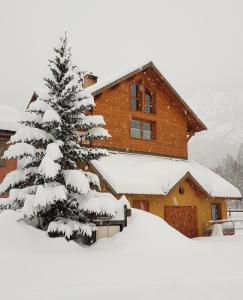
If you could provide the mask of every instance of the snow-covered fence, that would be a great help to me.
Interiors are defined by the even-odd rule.
[[[239,230],[243,231],[243,210],[241,209],[230,209],[229,208],[228,213],[229,218],[234,220],[235,222],[235,229],[239,231]]]
[[[242,215],[243,217],[243,209],[228,209],[227,211],[230,218],[232,215],[232,213],[237,213],[238,215],[238,213]]]
[[[216,224],[222,225],[221,227],[224,235],[231,235],[235,234],[236,231],[243,230],[243,217],[242,219],[232,218],[227,218],[229,219],[217,220],[213,220],[209,222],[213,225],[218,225]]]

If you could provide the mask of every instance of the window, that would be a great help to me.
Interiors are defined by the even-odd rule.
[[[179,194],[183,195],[185,192],[185,191],[184,187],[179,187]]]
[[[146,113],[153,113],[154,111],[154,106],[153,101],[154,103],[153,98],[153,94],[150,90],[146,88],[145,91],[145,109],[144,109]]]
[[[140,85],[139,83],[135,83],[131,85],[130,95],[131,97],[131,109],[135,111],[137,110],[141,110],[141,105],[140,101],[141,103],[140,90]]]
[[[133,200],[133,208],[135,208],[143,210],[148,212],[149,210],[149,205],[148,201],[144,200]]]
[[[141,137],[141,129],[140,131],[141,124],[139,123],[142,123],[138,120],[132,119],[131,122],[131,130],[130,128],[131,133],[131,137],[140,139]]]
[[[151,140],[152,138],[151,122],[143,122],[143,139],[147,140]]]
[[[0,167],[5,165],[5,161],[6,160],[2,159],[2,157],[4,154],[6,147],[6,141],[4,140],[0,140]]]
[[[150,140],[154,138],[153,130],[152,130],[154,126],[153,126],[152,122],[148,121],[143,121],[135,119],[132,119],[131,122],[130,134],[132,138],[142,139],[146,140]]]
[[[212,204],[211,209],[211,216],[212,220],[220,220],[221,218],[221,213],[220,204]]]
[[[138,81],[140,82],[133,83],[130,87],[130,97],[131,109],[134,111],[142,111],[146,113],[155,113],[155,95],[153,91],[149,88],[145,86],[144,85],[142,81]]]

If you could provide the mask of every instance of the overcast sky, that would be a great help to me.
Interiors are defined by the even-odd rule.
[[[198,98],[192,98],[196,93],[204,91],[219,91],[228,94],[233,106],[235,97],[239,99],[243,85],[243,1],[231,0],[167,0],[134,1],[130,0],[115,1],[101,0],[84,1],[80,0],[57,1],[53,0],[34,0],[8,1],[0,0],[1,7],[0,14],[0,56],[1,60],[0,75],[1,84],[0,93],[0,103],[10,105],[20,110],[25,108],[32,94],[33,90],[43,84],[42,77],[46,74],[48,60],[53,54],[52,49],[58,40],[58,36],[67,31],[73,54],[73,61],[83,69],[92,71],[101,77],[108,76],[125,68],[148,59],[153,60],[165,76],[186,101],[193,105]],[[241,108],[243,113],[243,98]],[[211,96],[210,101],[214,101]]]

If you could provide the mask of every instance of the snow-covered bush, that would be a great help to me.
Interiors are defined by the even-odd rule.
[[[90,109],[95,105],[92,95],[86,92],[83,86],[85,73],[72,64],[70,49],[67,45],[67,35],[61,39],[60,47],[54,48],[55,58],[49,61],[50,75],[44,79],[47,88],[45,92],[39,94],[37,99],[29,105],[19,130],[11,137],[10,146],[4,155],[4,159],[18,159],[18,169],[8,174],[0,186],[0,194],[10,191],[9,198],[2,203],[9,208],[22,209],[23,216],[29,221],[48,231],[49,235],[53,236],[54,232],[64,235],[68,240],[75,235],[90,235],[95,229],[92,219],[101,216],[114,216],[116,209],[116,199],[111,195],[98,192],[99,182],[97,175],[78,169],[77,162],[86,164],[91,160],[98,159],[108,154],[106,150],[89,146],[91,141],[109,137],[107,130],[102,127],[105,123],[103,117],[89,114]],[[39,222],[34,222],[37,218]]]

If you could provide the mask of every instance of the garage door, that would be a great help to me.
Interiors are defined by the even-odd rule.
[[[197,207],[193,206],[165,206],[164,211],[164,215],[166,222],[186,236],[190,238],[198,236],[197,227]]]

